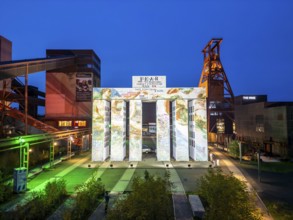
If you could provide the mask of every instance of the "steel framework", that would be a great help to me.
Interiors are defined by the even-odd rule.
[[[234,95],[220,59],[220,45],[223,39],[219,38],[214,38],[206,45],[202,51],[204,55],[204,63],[199,83],[199,87],[205,87],[207,94],[207,107],[208,131],[214,133],[233,134],[234,112]]]
[[[11,138],[0,139],[0,153],[6,151],[14,150],[19,149],[20,151],[20,156],[19,161],[20,167],[25,167],[28,174],[29,168],[29,152],[30,146],[35,145],[42,143],[50,143],[50,166],[52,167],[54,164],[54,141],[59,140],[67,140],[67,156],[71,159],[71,149],[73,140],[73,136],[81,136],[86,135],[91,133],[91,129],[87,128],[83,129],[79,129],[63,131],[59,131],[50,133],[37,134],[33,135],[27,135]]]

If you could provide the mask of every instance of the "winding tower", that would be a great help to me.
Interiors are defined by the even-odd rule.
[[[207,103],[207,117],[208,129],[209,137],[208,135],[209,142],[217,142],[224,143],[224,138],[233,134],[234,120],[234,95],[223,66],[221,62],[220,55],[220,45],[223,39],[219,38],[212,38],[202,51],[204,55],[204,63],[199,83],[199,87],[206,87]]]

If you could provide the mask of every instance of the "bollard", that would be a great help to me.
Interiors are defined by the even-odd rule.
[[[210,153],[210,161],[213,161],[213,153]]]
[[[220,166],[220,160],[218,159],[216,159],[216,166]]]

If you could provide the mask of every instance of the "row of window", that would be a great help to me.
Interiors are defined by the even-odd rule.
[[[87,125],[87,121],[83,120],[73,120],[75,121],[69,120],[61,120],[63,121],[58,121],[58,127],[86,127]]]

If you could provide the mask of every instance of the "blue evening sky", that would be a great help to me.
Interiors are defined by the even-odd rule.
[[[167,75],[167,87],[197,87],[203,64],[203,56],[201,51],[212,37],[223,37],[223,42],[221,48],[221,60],[235,95],[248,94],[267,94],[270,101],[293,101],[293,0],[287,0],[117,0],[12,0],[1,0],[0,7],[0,34],[13,42],[13,60],[45,57],[45,49],[93,49],[101,60],[102,87],[131,87],[132,75]],[[44,73],[36,73],[29,76],[29,83],[38,86],[41,90],[45,91],[45,80]]]

